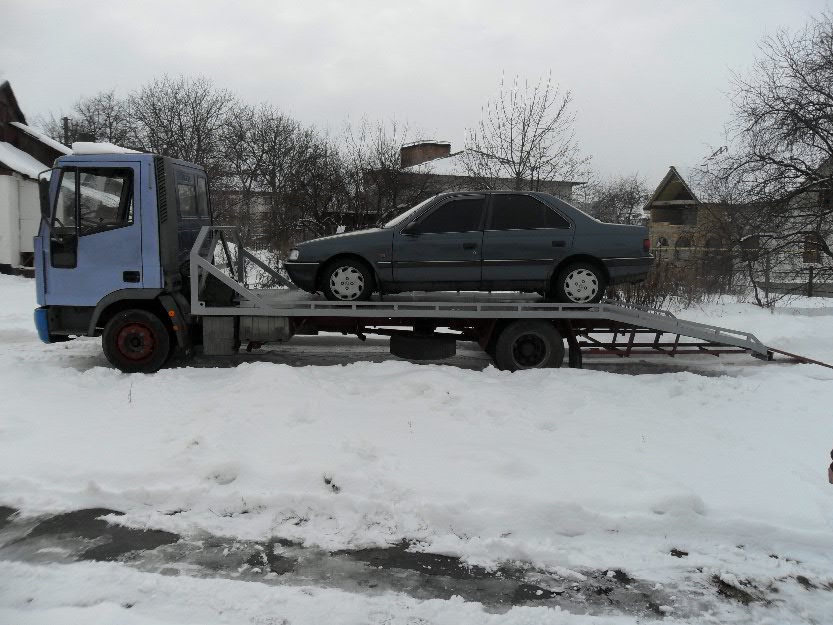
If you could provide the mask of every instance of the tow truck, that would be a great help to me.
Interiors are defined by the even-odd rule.
[[[336,332],[363,338],[369,334],[389,335],[392,354],[409,359],[432,360],[454,356],[459,340],[477,344],[489,354],[499,369],[510,370],[562,366],[581,367],[584,354],[617,356],[745,353],[769,361],[775,352],[750,333],[678,319],[671,312],[606,301],[593,305],[552,303],[530,294],[448,293],[384,295],[366,302],[335,302],[297,290],[275,267],[269,267],[243,245],[238,229],[212,223],[207,175],[200,166],[161,155],[98,148],[60,157],[40,182],[42,218],[35,245],[37,303],[35,322],[40,338],[48,344],[81,336],[101,337],[103,352],[113,366],[125,372],[155,373],[176,354],[233,355],[244,345],[249,350],[290,340],[294,335]],[[253,267],[272,278],[273,288],[256,288],[247,281],[247,269]]]

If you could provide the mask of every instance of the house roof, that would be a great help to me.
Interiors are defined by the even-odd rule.
[[[8,102],[12,107],[13,111],[20,121],[25,124],[26,122],[25,116],[20,108],[10,84],[8,81],[0,82],[0,92],[4,93]]]
[[[33,179],[37,179],[39,173],[51,167],[44,164],[31,155],[6,142],[0,142],[0,162],[8,168],[23,175]]]
[[[61,153],[66,154],[71,154],[72,150],[63,144],[51,138],[39,131],[21,122],[11,122],[11,125],[44,144]]]
[[[689,186],[677,170],[675,166],[671,165],[669,170],[652,195],[642,210],[649,210],[652,205],[678,206],[696,204],[700,203],[696,196]]]

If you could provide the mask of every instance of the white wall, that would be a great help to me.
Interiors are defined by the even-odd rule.
[[[0,264],[16,267],[20,265],[20,252],[33,252],[33,238],[37,232],[40,216],[38,187],[36,182],[16,176],[0,175]]]

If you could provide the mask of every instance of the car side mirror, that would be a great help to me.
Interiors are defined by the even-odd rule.
[[[408,224],[402,229],[401,233],[407,235],[414,235],[418,233],[417,222],[413,221]]]

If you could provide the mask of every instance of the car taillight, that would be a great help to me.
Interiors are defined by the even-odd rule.
[[[648,254],[651,250],[651,245],[650,238],[644,238],[643,241],[643,251]]]

